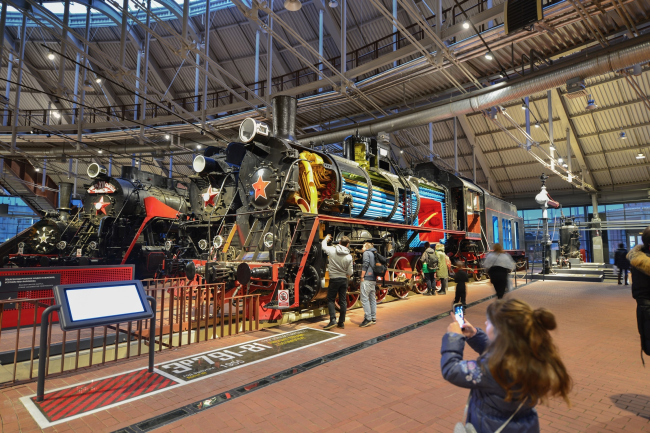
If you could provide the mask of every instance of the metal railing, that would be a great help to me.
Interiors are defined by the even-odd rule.
[[[156,353],[167,349],[195,344],[218,338],[259,330],[259,295],[246,295],[226,297],[224,284],[193,284],[184,279],[143,280],[146,294],[156,298],[157,304],[155,315],[155,341]],[[61,331],[58,325],[50,323],[48,329],[48,343],[45,351],[46,375],[50,377],[148,355],[151,330],[148,319],[70,332]],[[18,310],[18,326],[14,329],[0,329],[0,388],[36,380],[38,363],[42,361],[41,348],[36,346],[40,340],[40,313],[55,301],[51,298],[0,300],[0,324],[5,311],[13,307]],[[21,318],[26,315],[32,315],[29,326],[20,326]],[[57,321],[58,316],[53,315],[52,321]]]

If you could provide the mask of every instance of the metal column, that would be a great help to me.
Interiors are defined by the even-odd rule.
[[[41,191],[44,191],[45,189],[46,184],[47,168],[47,158],[45,158],[43,164],[42,178]]]
[[[435,32],[438,37],[442,38],[442,0],[434,0],[435,12],[434,10],[435,16]],[[443,59],[442,53],[440,49],[437,49],[434,59],[437,65],[442,65]]]
[[[341,74],[345,75],[347,68],[346,62],[347,60],[347,40],[346,36],[347,22],[347,0],[342,0],[341,3]],[[343,81],[341,84],[341,93],[345,93],[346,91],[345,83]]]
[[[73,109],[72,114],[72,124],[75,124],[77,119],[76,113],[77,105],[77,99],[79,83],[80,63],[81,57],[79,52],[76,55],[75,76],[74,81],[74,85],[73,98],[74,102],[72,106]]]
[[[79,115],[77,121],[77,138],[76,149],[80,150],[81,146],[80,143],[82,140],[82,126],[84,118],[85,91],[84,87],[87,79],[87,68],[84,67],[82,73],[82,88],[80,98]],[[91,10],[89,5],[86,10],[85,35],[85,39],[87,42],[90,38],[90,30]],[[84,53],[83,62],[84,66],[88,65],[88,61],[89,45],[84,41]],[[75,185],[75,194],[76,192],[76,184]],[[76,176],[74,181],[76,182]]]
[[[59,67],[59,77],[58,88],[57,90],[63,94],[64,84],[65,65],[65,61],[67,42],[68,35],[67,28],[69,25],[69,15],[70,1],[64,1],[64,13],[62,29],[61,50],[60,62]]]
[[[324,56],[324,12],[321,8],[319,11],[319,38],[318,47],[321,65],[319,67],[319,71],[323,72],[323,64],[322,64]],[[322,75],[318,75],[318,80],[322,80]],[[322,88],[320,88],[318,92],[322,92]]]
[[[394,23],[393,25],[393,34],[394,32],[393,41],[393,51],[396,51],[398,49],[397,46],[398,38],[396,34],[398,30]],[[398,13],[397,0],[393,0],[392,5],[392,12],[393,18],[396,22],[398,17]],[[398,63],[399,62],[395,61],[393,63],[393,67],[397,67]]]
[[[429,124],[429,160],[433,162],[433,124],[431,121]]]
[[[550,162],[551,170],[555,170],[554,145],[553,118],[552,99],[552,91],[548,89],[547,93],[548,109],[549,135],[550,149],[549,153],[550,157]]]
[[[260,55],[260,30],[256,31],[255,54],[255,71],[254,69],[255,74],[254,78],[255,84],[255,95],[259,95],[258,85],[259,81],[259,77]]]
[[[473,166],[473,182],[476,183],[476,159],[475,146],[472,146],[472,150]]]
[[[204,82],[203,93],[203,101],[202,108],[203,111],[202,116],[203,126],[205,129],[207,117],[206,110],[207,112],[207,100],[208,78],[209,63],[208,60],[210,57],[210,48],[209,48],[211,25],[211,17],[210,0],[206,0],[206,6],[204,44],[205,51],[204,53],[206,57],[205,66]]]
[[[8,5],[6,1],[3,1],[1,6],[0,17],[0,68],[1,70],[3,56],[4,44],[5,30],[7,10]]]
[[[169,168],[168,175],[169,179],[172,179],[173,161],[173,151],[171,151],[169,157]]]
[[[458,152],[457,121],[457,117],[453,117],[453,125],[454,147],[454,164],[455,174],[458,174]]]
[[[122,17],[121,30],[120,45],[119,62],[121,67],[124,68],[125,66],[126,42],[128,31],[127,27],[128,19],[128,4],[129,0],[123,0],[122,10],[123,8]]]
[[[20,101],[24,61],[24,56],[26,41],[26,31],[27,17],[24,13],[22,21],[19,60],[19,67],[17,83],[17,88],[15,93],[14,108],[14,113],[12,129],[11,146],[11,153],[14,154],[16,149],[17,131],[19,116]]]
[[[273,64],[272,60],[273,46],[273,38],[272,34],[273,30],[273,16],[269,14],[268,21],[268,26],[270,30],[267,35],[267,87],[266,98],[269,103],[271,100],[271,96],[273,92],[272,79]],[[269,0],[269,8],[273,11],[273,0]],[[268,108],[267,111],[272,109]]]
[[[567,149],[567,159],[568,181],[572,183],[572,163],[571,158],[572,160],[571,151],[571,146],[570,129],[566,127]]]
[[[143,82],[143,95],[147,94],[148,73],[149,61],[150,32],[146,32],[145,39],[144,61]],[[146,99],[142,98],[142,107],[140,115],[140,122],[143,123],[145,118],[146,106]],[[146,26],[148,30],[150,27],[151,14],[149,12],[146,17]],[[144,126],[140,126],[140,143],[142,143],[144,135]],[[147,0],[147,10],[150,11],[151,9],[151,0]]]
[[[8,102],[10,94],[11,78],[13,66],[13,62],[14,58],[12,53],[10,52],[8,57],[9,59],[7,66],[7,80],[5,92],[5,97]],[[8,116],[9,110],[7,106],[5,106],[2,122],[2,126],[8,126]],[[3,2],[3,6],[7,5]]]
[[[185,40],[187,39],[188,28],[189,12],[189,0],[184,0],[183,5],[182,26],[182,39]],[[148,7],[147,10],[150,11],[150,7]]]
[[[109,159],[108,176],[111,177],[112,175],[112,167],[113,163],[112,154],[111,156],[110,154]]]
[[[597,194],[593,193],[591,196],[592,200],[592,206],[593,210],[592,217],[592,229],[596,229],[591,231],[592,235],[593,257],[593,263],[604,263],[604,258],[603,243],[601,233],[601,219],[599,218],[598,209]]]
[[[200,70],[200,56],[197,52],[196,57],[196,62],[197,66],[195,70],[195,79],[194,110],[196,113],[199,109],[199,92]]]
[[[72,197],[78,196],[77,195],[77,188],[78,170],[78,159],[75,159],[75,170],[73,192]]]
[[[138,50],[137,55],[136,78],[135,84],[136,92],[135,90],[134,105],[136,107],[134,110],[134,115],[133,120],[137,120],[138,116],[137,107],[139,104],[139,96],[141,65],[142,54],[143,55],[142,51]]]

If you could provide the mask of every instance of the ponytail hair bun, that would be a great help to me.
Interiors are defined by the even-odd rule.
[[[552,330],[556,329],[557,325],[554,314],[548,310],[544,308],[539,308],[534,310],[532,314],[535,322],[540,326],[547,330]]]

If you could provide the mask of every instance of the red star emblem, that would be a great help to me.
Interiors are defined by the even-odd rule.
[[[267,198],[266,191],[266,187],[272,182],[268,181],[264,181],[261,174],[260,173],[258,180],[253,184],[252,185],[255,191],[255,195],[254,199],[256,200],[257,198],[261,196],[266,199]]]
[[[110,205],[110,202],[104,202],[104,198],[105,197],[101,196],[99,201],[93,204],[96,210],[96,212],[97,216],[101,212],[106,215],[107,213],[105,209],[106,207]]]
[[[204,207],[207,207],[208,204],[214,206],[214,199],[218,194],[219,193],[213,190],[211,185],[210,184],[206,192],[207,193],[203,193],[202,196],[204,203]]]

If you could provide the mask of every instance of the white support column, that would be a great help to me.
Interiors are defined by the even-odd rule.
[[[432,161],[433,161],[433,124],[431,121],[429,124],[429,160]]]
[[[171,151],[169,157],[169,168],[168,175],[169,179],[172,179],[173,163],[173,151]]]
[[[1,5],[0,18],[0,68],[1,70],[2,63],[4,46],[5,30],[6,24],[7,8],[8,6],[6,1],[3,1]]]
[[[393,0],[392,5],[392,12],[393,18],[396,22],[397,21],[398,15],[398,11],[397,0]],[[393,35],[393,51],[394,51],[398,50],[397,45],[398,40],[397,35]],[[395,34],[398,30],[398,29],[393,23],[393,33]],[[393,61],[393,67],[397,67],[397,61]]]
[[[323,71],[323,65],[322,65],[324,54],[324,12],[321,8],[319,11],[319,40],[318,44],[319,56],[322,58],[318,60],[321,64],[319,68],[320,71]],[[322,78],[319,74],[318,80],[322,80]],[[320,88],[318,92],[322,92],[322,88]]]
[[[488,10],[492,8],[493,6],[493,0],[487,0],[487,8]],[[491,19],[488,23],[488,29],[494,26],[494,21],[492,20]]]
[[[604,258],[603,243],[601,233],[601,220],[598,213],[597,193],[591,194],[592,202],[592,229],[596,229],[591,231],[592,235],[593,257],[593,263],[604,263]]]
[[[141,71],[141,60],[143,55],[142,51],[137,51],[137,56],[136,75],[135,88],[136,88],[134,100],[134,106],[137,107],[139,102],[140,75]],[[134,108],[134,120],[137,120],[137,108]]]
[[[112,171],[113,159],[111,154],[109,157],[109,158],[108,177],[112,176]]]
[[[77,119],[76,113],[77,105],[77,99],[79,83],[80,65],[80,60],[81,58],[80,53],[77,52],[76,57],[75,76],[74,81],[74,85],[73,98],[74,102],[72,106],[73,110],[71,118],[74,125]]]
[[[530,113],[529,100],[529,96],[525,97],[525,105],[526,107],[525,112],[526,132],[530,137]],[[527,138],[526,141],[526,147],[529,151],[532,145],[531,141]]]
[[[128,19],[128,4],[129,0],[123,0],[122,8],[123,12],[122,13],[121,32],[119,54],[119,61],[121,68],[125,69],[126,40],[128,33],[128,27],[127,29]]]
[[[137,165],[138,170],[141,170],[142,157],[141,154],[138,154],[138,158]]]
[[[69,26],[69,15],[70,1],[64,1],[64,11],[62,31],[61,46],[61,55],[59,58],[59,77],[58,88],[57,90],[63,94],[64,82],[66,49],[67,45],[68,33],[66,28]]]
[[[458,147],[457,126],[457,117],[454,117],[453,122],[454,147],[454,165],[455,173],[457,176],[459,172],[458,169]]]
[[[73,159],[69,157],[68,161],[68,173],[67,177],[68,181],[70,178],[71,180],[72,174]]]
[[[87,68],[84,67],[82,73],[82,86],[80,98],[80,102],[79,115],[77,121],[77,137],[76,150],[80,150],[81,146],[84,116],[85,94],[86,92],[84,88],[87,77]],[[90,6],[87,6],[86,11],[85,34],[85,39],[86,41],[90,40],[90,29],[91,11]],[[84,41],[84,49],[83,64],[84,66],[88,65],[88,61],[89,45]],[[75,193],[76,195],[76,175],[75,178]]]
[[[570,132],[569,128],[566,128],[567,146],[567,159],[568,181],[571,182],[573,178],[572,173],[572,164],[571,145]]]
[[[131,167],[135,167],[136,165],[136,159],[135,154],[132,154]]]
[[[149,63],[150,32],[146,32],[145,39],[144,61],[143,82],[143,95],[147,94],[148,75]],[[142,98],[142,107],[140,115],[140,122],[143,123],[145,118],[146,108],[146,99]],[[140,125],[140,135],[139,140],[142,145],[144,135],[144,127]],[[150,27],[151,14],[147,14],[146,19],[146,26],[148,30]],[[147,0],[147,10],[151,10],[151,0]]]
[[[472,150],[473,168],[473,182],[476,183],[476,157],[475,146],[472,146]]]
[[[182,26],[182,32],[181,36],[183,40],[187,40],[188,31],[189,9],[189,0],[184,0],[183,5]],[[150,10],[149,6],[147,9]]]
[[[438,37],[442,39],[442,0],[434,0],[435,12],[434,10],[435,16],[435,32]],[[434,57],[436,64],[441,65],[444,61],[442,54],[438,48]]]
[[[341,6],[341,74],[345,75],[347,68],[347,28],[347,0],[342,0],[340,4]],[[345,93],[346,91],[345,83],[343,81],[341,84],[341,93]]]
[[[206,59],[210,59],[210,45],[211,17],[210,0],[206,0],[205,30],[204,41],[205,49],[205,53]],[[204,81],[203,92],[202,117],[203,127],[206,128],[207,114],[207,102],[208,80],[209,62],[206,60],[205,65]]]
[[[555,169],[555,160],[554,153],[555,149],[554,144],[553,116],[552,95],[552,89],[547,91],[548,115],[549,129],[549,133],[550,151],[549,149],[551,171]]]
[[[77,197],[77,189],[78,169],[78,159],[75,159],[75,167],[74,182],[72,197],[70,198],[74,198],[76,195]]]
[[[41,192],[43,192],[45,190],[47,174],[47,158],[45,158],[43,163],[42,178]]]
[[[19,62],[19,67],[17,83],[17,88],[15,93],[14,108],[11,143],[11,154],[14,154],[16,149],[17,131],[19,118],[20,100],[22,84],[22,80],[24,65],[24,57],[26,41],[26,36],[27,16],[25,13],[22,20],[20,45]]]

